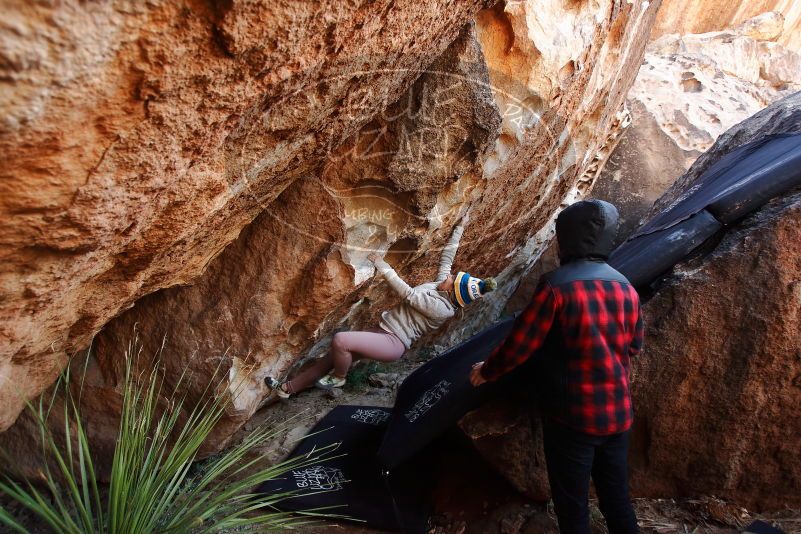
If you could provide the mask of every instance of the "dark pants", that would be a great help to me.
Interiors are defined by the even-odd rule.
[[[636,518],[629,496],[627,459],[629,439],[629,431],[608,436],[595,436],[583,433],[553,422],[546,421],[543,426],[544,448],[552,496],[561,534],[587,534],[591,533],[588,503],[590,476],[594,482],[600,509],[606,521],[610,534],[626,534],[638,532]]]

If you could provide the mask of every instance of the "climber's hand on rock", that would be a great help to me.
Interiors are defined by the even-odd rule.
[[[372,252],[367,255],[367,259],[373,263],[377,262],[381,259],[379,255],[375,252]]]
[[[470,219],[470,207],[467,207],[464,212],[461,218],[460,223],[462,226],[466,226],[468,223]]]
[[[474,364],[470,373],[470,380],[471,384],[475,387],[479,386],[485,383],[486,379],[481,375],[481,371],[484,364],[483,360]]]

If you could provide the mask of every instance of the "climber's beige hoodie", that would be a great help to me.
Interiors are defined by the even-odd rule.
[[[412,288],[398,276],[392,267],[382,260],[376,261],[376,268],[384,277],[392,288],[403,298],[402,302],[390,310],[383,312],[380,324],[381,328],[397,335],[407,349],[422,335],[438,328],[448,319],[455,314],[456,308],[450,299],[448,293],[439,291],[435,287],[448,277],[464,229],[460,224],[454,230],[450,240],[443,251],[436,280]]]

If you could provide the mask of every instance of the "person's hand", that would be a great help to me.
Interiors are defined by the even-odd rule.
[[[481,371],[484,363],[483,361],[474,364],[470,373],[470,381],[473,386],[477,387],[483,384],[488,381],[481,375]]]
[[[460,223],[462,226],[466,226],[469,222],[470,218],[470,208],[468,207],[465,211],[461,218]]]
[[[381,259],[379,255],[375,252],[372,252],[367,255],[367,259],[373,263],[377,262]]]

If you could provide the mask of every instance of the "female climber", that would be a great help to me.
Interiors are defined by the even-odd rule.
[[[267,376],[264,383],[284,399],[309,387],[313,384],[324,390],[345,386],[347,374],[354,360],[365,359],[386,362],[397,361],[411,345],[423,335],[440,327],[461,308],[496,288],[496,281],[492,278],[481,279],[472,277],[466,272],[457,272],[455,276],[451,274],[451,267],[465,226],[469,220],[469,215],[465,214],[455,229],[443,251],[435,281],[411,287],[384,261],[375,252],[367,256],[393,290],[402,297],[402,302],[383,313],[377,329],[366,331],[339,332],[334,335],[329,353],[304,369],[290,380],[282,381]]]

